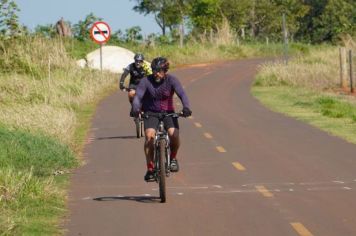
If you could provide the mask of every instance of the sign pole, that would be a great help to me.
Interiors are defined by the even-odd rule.
[[[102,43],[100,43],[100,68],[102,73],[103,67],[103,63],[102,48]]]
[[[102,74],[103,68],[103,44],[104,44],[109,41],[111,33],[111,30],[108,24],[105,22],[99,21],[101,22],[95,22],[92,27],[91,26],[90,33],[91,37],[95,43],[99,44],[100,48],[100,68]]]

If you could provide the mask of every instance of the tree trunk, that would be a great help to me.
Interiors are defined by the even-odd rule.
[[[255,20],[256,16],[255,15],[255,0],[253,0],[252,3],[252,5],[250,13],[250,24],[251,28],[250,35],[253,39],[255,37],[257,29],[256,28]]]

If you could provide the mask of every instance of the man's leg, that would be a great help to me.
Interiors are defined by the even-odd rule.
[[[176,158],[176,155],[180,146],[179,129],[175,128],[169,128],[168,130],[168,134],[170,138],[171,157],[172,158]]]
[[[147,171],[145,177],[144,176],[145,181],[153,181],[154,179],[153,174],[154,162],[153,164],[154,150],[154,143],[155,133],[155,129],[149,128],[145,130],[145,139],[144,150],[146,158],[147,167]]]
[[[144,150],[146,158],[147,165],[147,169],[152,171],[153,170],[153,166],[154,148],[154,143],[155,133],[155,129],[150,128],[145,130],[145,139]]]
[[[180,146],[179,129],[175,128],[169,128],[168,130],[168,134],[170,138],[171,157],[171,171],[173,172],[177,172],[179,169],[178,162],[176,158],[178,151],[178,150]]]
[[[132,113],[132,105],[134,98],[134,97],[136,93],[137,92],[133,89],[130,89],[128,93],[128,98],[131,105],[130,112],[130,116],[133,116],[131,115]]]
[[[133,89],[129,89],[131,90],[128,92],[128,98],[130,103],[132,104],[134,97],[136,93],[137,92]]]

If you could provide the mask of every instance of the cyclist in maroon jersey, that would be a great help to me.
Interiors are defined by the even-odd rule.
[[[142,79],[137,87],[136,95],[133,101],[133,116],[138,116],[140,109],[149,115],[148,118],[144,118],[145,136],[146,138],[144,147],[147,164],[147,171],[144,179],[147,181],[152,181],[154,177],[153,172],[154,139],[159,119],[154,116],[150,116],[150,114],[165,113],[174,113],[173,96],[175,92],[180,99],[183,105],[183,116],[187,117],[192,114],[190,107],[188,98],[182,86],[176,77],[167,73],[169,67],[169,63],[165,57],[157,57],[152,61],[151,66],[153,74]],[[163,121],[166,129],[170,138],[171,158],[171,164],[170,168],[172,172],[177,172],[179,169],[177,158],[177,153],[180,145],[179,134],[179,128],[178,119],[173,117],[166,117]]]

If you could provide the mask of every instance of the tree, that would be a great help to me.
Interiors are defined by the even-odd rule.
[[[334,0],[329,0],[325,6],[324,10],[320,16],[313,21],[315,28],[313,36],[313,41],[317,42],[330,41],[336,41],[338,37],[342,34],[354,34],[356,27],[356,1]]]
[[[216,29],[216,26],[220,24],[222,20],[222,15],[220,5],[221,0],[193,0],[191,3],[189,15],[192,23],[193,25],[198,31],[203,32],[207,30]]]
[[[17,14],[20,10],[14,0],[0,0],[0,33],[4,35],[15,36],[21,34],[21,30],[22,28],[20,24],[19,23],[18,16]]]
[[[182,14],[184,11],[183,5],[184,7],[185,1],[183,0],[178,1],[168,0],[158,0],[154,1],[146,0],[136,0],[137,4],[133,9],[133,10],[145,15],[152,14],[154,15],[156,22],[162,30],[162,35],[166,35],[166,28],[172,29],[174,26],[179,24],[183,20]]]
[[[230,25],[237,33],[240,31],[244,38],[245,29],[248,27],[249,12],[251,5],[251,0],[223,0],[221,6],[221,8],[225,10],[223,11],[224,15],[228,20]]]
[[[126,41],[129,42],[135,42],[143,39],[143,38],[140,32],[141,32],[141,28],[139,26],[136,26],[126,29]]]
[[[119,42],[123,42],[125,41],[125,37],[122,31],[120,29],[118,30],[113,33],[112,34],[110,38],[111,41]]]
[[[55,26],[52,24],[49,24],[45,25],[37,25],[35,29],[35,34],[43,36],[47,38],[51,38],[55,37],[57,33],[56,30]]]
[[[101,21],[103,19],[101,18],[96,16],[92,13],[86,16],[86,17],[83,21],[81,20],[76,24],[74,26],[74,35],[77,39],[82,41],[86,40],[90,38],[90,34],[89,31],[91,26],[97,21]]]

